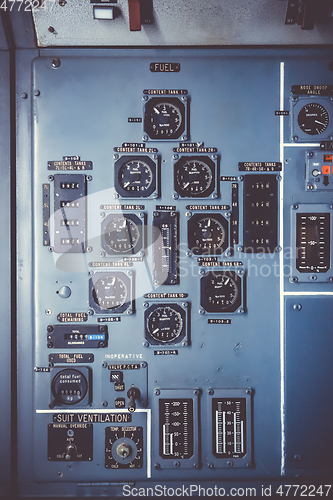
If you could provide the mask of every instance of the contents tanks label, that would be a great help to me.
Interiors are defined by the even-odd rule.
[[[181,398],[177,399],[159,399],[159,425],[160,447],[160,456],[165,459],[188,459],[192,457],[193,453],[193,400],[189,398]]]

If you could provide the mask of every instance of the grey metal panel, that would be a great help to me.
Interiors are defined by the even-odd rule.
[[[9,495],[11,451],[11,378],[10,372],[11,346],[11,291],[10,268],[11,257],[10,250],[10,199],[10,107],[9,58],[9,52],[0,51],[0,156],[1,160],[0,169],[1,176],[0,193],[1,233],[0,266],[0,272],[2,284],[0,291],[0,313],[1,321],[0,336],[1,340],[0,359],[0,397],[1,401],[0,410],[0,440],[1,444],[0,451],[0,495]]]
[[[284,24],[287,5],[287,1],[265,0],[253,0],[245,2],[241,0],[206,0],[202,1],[194,0],[153,0],[154,22],[150,25],[143,25],[140,32],[129,32],[128,0],[120,0],[112,6],[116,11],[115,19],[111,20],[93,20],[93,6],[89,0],[80,0],[63,4],[46,0],[44,8],[33,9],[33,15],[39,47],[59,46],[94,46],[207,45],[278,45],[327,44],[333,42],[332,26],[333,20],[328,20],[326,24],[316,25],[313,30],[303,30],[297,25],[292,26]]]
[[[319,296],[313,297],[295,296],[286,300],[286,320],[287,324],[286,335],[286,379],[287,395],[286,399],[287,421],[287,473],[304,477],[325,475],[328,479],[332,471],[333,462],[332,457],[333,436],[331,430],[331,424],[333,416],[333,408],[331,394],[333,379],[332,352],[333,347],[332,326],[332,297]],[[295,305],[302,308],[295,308]]]
[[[0,50],[8,50],[8,45],[5,32],[4,30],[3,19],[1,15],[0,16]]]

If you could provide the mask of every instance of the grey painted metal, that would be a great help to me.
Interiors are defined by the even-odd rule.
[[[8,50],[8,45],[4,28],[2,15],[1,17],[0,15],[0,50]]]
[[[1,401],[0,410],[0,440],[1,444],[0,451],[0,495],[9,495],[11,456],[11,376],[10,368],[11,364],[11,283],[10,277],[11,247],[10,202],[11,204],[10,187],[10,92],[9,67],[9,52],[0,50],[0,156],[1,160],[0,169],[1,176],[0,193],[1,233],[0,269],[1,279],[3,284],[0,290],[0,314],[1,320],[0,337],[1,341],[0,358],[0,397]],[[0,34],[3,33],[0,25]]]
[[[290,142],[291,117],[277,117],[275,110],[289,110],[291,84],[332,84],[332,74],[328,65],[333,53],[323,49],[222,49],[118,49],[114,50],[46,49],[40,54],[36,51],[17,51],[18,181],[18,326],[19,490],[22,495],[86,495],[121,494],[121,486],[112,483],[135,481],[142,486],[179,481],[212,483],[281,480],[286,470],[289,477],[300,473],[305,480],[308,469],[316,476],[326,474],[326,461],[312,462],[318,451],[314,442],[306,452],[308,462],[301,471],[290,465],[289,455],[303,449],[311,423],[307,418],[303,427],[299,427],[300,410],[293,405],[294,395],[301,389],[294,366],[310,358],[316,316],[317,292],[332,292],[332,283],[290,283],[288,271],[280,278],[279,265],[290,266],[291,228],[291,205],[296,202],[305,204],[330,203],[330,193],[309,193],[305,191],[305,143],[298,146]],[[246,305],[244,314],[200,314],[200,270],[195,257],[187,255],[187,207],[193,200],[173,198],[173,148],[179,143],[149,141],[148,146],[157,147],[161,156],[161,196],[158,200],[146,199],[135,200],[146,207],[148,246],[144,264],[134,262],[135,314],[121,316],[121,322],[109,323],[109,347],[94,350],[92,405],[82,409],[87,412],[105,413],[105,400],[111,412],[115,411],[105,364],[124,362],[124,358],[148,363],[148,406],[133,413],[133,425],[144,426],[145,469],[107,471],[104,466],[104,424],[94,424],[94,462],[55,462],[47,460],[47,425],[58,410],[50,409],[50,371],[33,372],[35,367],[48,367],[47,326],[56,322],[59,312],[87,312],[89,308],[89,263],[103,260],[100,235],[101,204],[118,204],[113,185],[114,148],[126,143],[142,143],[143,123],[130,123],[127,118],[143,116],[143,89],[188,89],[190,141],[218,148],[221,175],[239,177],[238,163],[250,161],[282,161],[284,179],[280,184],[280,241],[284,240],[283,252],[268,254],[245,254],[237,247],[233,258],[223,255],[222,260],[243,261]],[[203,459],[200,468],[156,469],[147,457],[158,454],[155,390],[163,389],[187,398],[190,390],[198,390],[200,434],[194,445],[204,453],[210,447],[207,438],[211,424],[207,425],[206,390],[244,389],[253,388],[252,443],[254,467],[213,469]],[[88,182],[88,244],[92,249],[89,254],[56,254],[42,245],[43,217],[42,184],[49,183],[52,201],[53,181],[49,178],[48,161],[61,160],[66,154],[93,162],[92,180]],[[178,355],[156,356],[153,347],[144,347],[144,292],[188,292],[191,318],[190,346],[178,346]],[[150,232],[153,212],[158,204],[175,205],[180,214],[180,285],[155,289],[151,281],[152,259]],[[331,378],[329,360],[323,356],[328,375],[325,379],[319,361],[306,374],[314,391],[321,391],[322,383],[326,394]],[[288,299],[284,318],[284,293],[309,292],[306,311],[299,323]],[[181,72],[171,74],[150,72],[150,62],[180,62]],[[326,340],[329,334],[331,294],[319,308],[324,325]],[[220,196],[214,203],[231,205],[231,181],[220,184]],[[232,318],[230,325],[209,325],[207,319],[215,316]],[[242,243],[242,182],[239,178],[240,208],[240,247]],[[297,346],[303,339],[306,343],[301,360],[297,360]],[[57,293],[65,285],[71,289],[71,297],[63,298]],[[88,316],[88,324],[97,324],[97,314]],[[285,374],[284,341],[287,345],[287,369]],[[196,200],[195,204],[207,204],[208,199]],[[52,68],[54,58],[59,58],[60,64]]]
[[[233,45],[292,45],[327,44],[333,42],[332,27],[333,20],[329,19],[324,24],[316,24],[313,30],[303,30],[297,25],[284,25],[287,6],[287,0],[252,0],[245,2],[241,0],[199,0],[153,0],[154,22],[150,25],[142,25],[141,32],[129,32],[128,0],[119,0],[114,4],[109,4],[116,12],[113,20],[97,20],[93,18],[93,6],[89,0],[79,0],[75,2],[57,2],[46,0],[43,8],[32,10],[39,47],[64,46],[115,46],[216,45],[228,46]]]

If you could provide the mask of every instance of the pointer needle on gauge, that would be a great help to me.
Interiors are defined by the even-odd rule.
[[[154,107],[154,111],[156,114],[160,114],[160,112],[155,108]]]
[[[315,120],[315,123],[317,123],[324,126],[326,124],[317,120]]]

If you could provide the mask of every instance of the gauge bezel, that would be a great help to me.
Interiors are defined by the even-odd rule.
[[[97,272],[92,275],[89,281],[89,305],[96,313],[101,314],[130,314],[134,312],[134,305],[133,282],[133,273],[130,271],[126,272],[109,270],[104,272]],[[108,309],[100,307],[97,303],[94,298],[94,294],[95,286],[100,279],[109,277],[111,276],[115,276],[119,279],[124,282],[127,292],[127,296],[125,302],[116,307],[112,309]]]
[[[203,211],[195,214],[188,219],[188,247],[191,252],[195,255],[219,255],[225,252],[228,247],[229,243],[229,225],[227,220],[219,213],[207,211]],[[198,227],[198,222],[205,218],[209,218],[215,220],[223,227],[225,235],[224,241],[222,243],[218,248],[210,249],[202,249],[197,246],[195,239],[196,239],[195,232]]]
[[[218,187],[219,183],[217,182],[219,169],[218,157],[214,158],[210,157],[206,155],[182,155],[178,160],[174,160],[173,176],[174,188],[174,193],[180,197],[185,199],[202,198],[207,198],[211,197],[215,199],[219,195],[218,191]],[[209,187],[202,193],[196,194],[190,194],[185,191],[179,184],[177,178],[180,170],[186,163],[191,161],[196,161],[201,162],[206,164],[210,171],[212,176],[212,180]]]
[[[237,311],[241,307],[243,303],[244,283],[243,284],[244,274],[242,277],[238,274],[236,270],[228,268],[223,270],[215,271],[209,271],[201,278],[200,283],[200,303],[207,313],[212,313],[216,314],[221,313],[229,313]],[[234,282],[237,288],[237,297],[233,303],[223,308],[214,306],[210,304],[206,289],[207,285],[211,283],[212,279],[219,276],[225,276],[231,278]]]
[[[143,224],[145,218],[140,218],[135,214],[129,214],[121,212],[112,212],[107,215],[103,220],[101,226],[101,245],[102,247],[108,255],[119,256],[123,256],[134,255],[143,250],[144,246],[144,232],[145,224]],[[110,223],[120,218],[129,220],[135,224],[138,230],[139,236],[137,243],[133,247],[127,251],[117,251],[112,248],[107,240],[106,236],[108,227]]]
[[[144,110],[144,118],[143,123],[144,133],[148,135],[149,140],[158,141],[165,141],[188,140],[188,97],[184,96],[182,99],[177,97],[162,96],[160,97],[152,97],[145,101]],[[165,104],[169,104],[178,108],[182,118],[182,122],[179,128],[174,132],[165,136],[156,134],[153,129],[150,122],[152,111],[156,105]],[[144,96],[145,99],[148,96]]]
[[[294,142],[316,142],[333,138],[332,137],[333,131],[333,104],[329,98],[314,95],[310,96],[301,96],[299,97],[295,96],[291,97],[291,140]],[[319,134],[312,135],[305,132],[301,129],[298,123],[298,118],[299,114],[304,107],[313,103],[324,107],[328,113],[329,121],[327,128]]]
[[[169,303],[164,302],[160,303],[155,303],[153,304],[147,303],[147,307],[144,313],[144,322],[145,340],[151,345],[164,347],[162,346],[177,345],[185,346],[189,345],[189,312],[190,304],[186,302],[178,303],[171,302]],[[148,328],[148,322],[151,315],[153,313],[160,308],[164,308],[167,307],[171,309],[179,313],[182,319],[182,326],[181,331],[177,337],[169,341],[164,342],[160,341],[153,337],[151,333]]]
[[[51,377],[50,393],[51,401],[52,406],[59,407],[68,407],[87,406],[91,402],[91,398],[92,376],[90,368],[81,366],[75,367],[62,366],[62,367],[53,368],[50,373]],[[86,383],[86,391],[84,395],[78,402],[72,403],[67,403],[61,400],[57,395],[55,391],[55,384],[61,373],[67,371],[74,371],[80,373],[84,379]]]
[[[131,155],[122,156],[114,162],[114,184],[116,192],[121,198],[144,198],[148,199],[150,198],[155,199],[159,197],[160,187],[160,177],[159,173],[160,169],[160,157],[156,155],[149,156],[147,155]],[[152,172],[153,178],[152,183],[146,191],[128,191],[122,187],[119,177],[122,167],[132,161],[137,161],[146,163]]]

